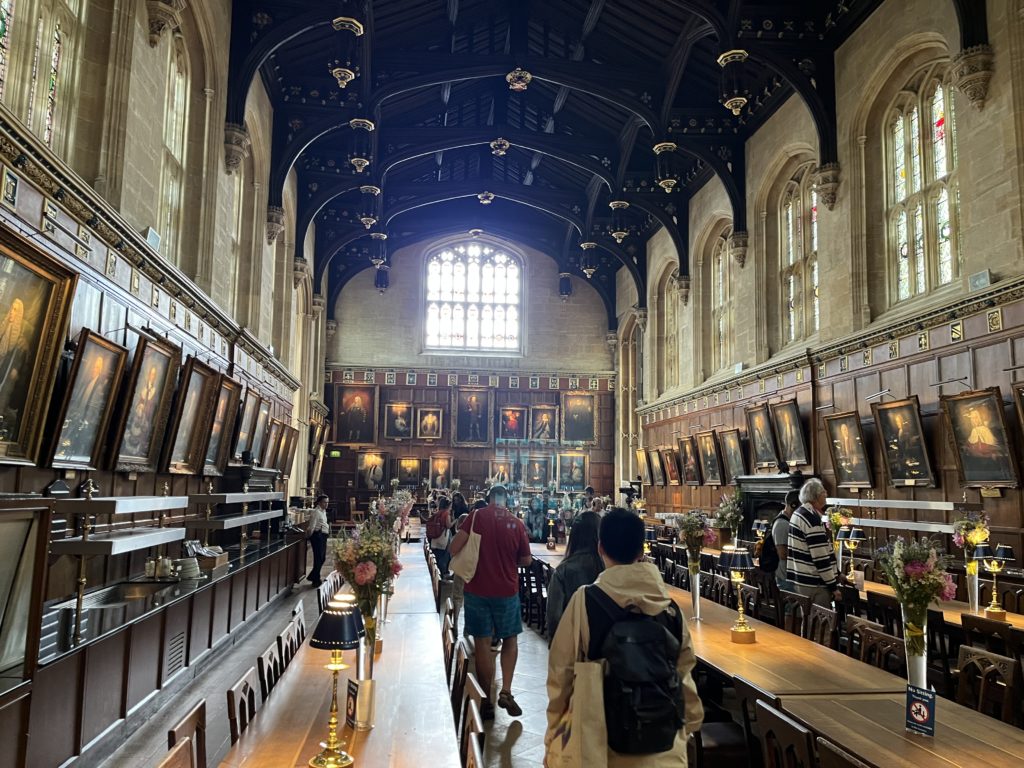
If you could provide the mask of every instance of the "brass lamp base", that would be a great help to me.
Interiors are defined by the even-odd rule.
[[[756,643],[756,631],[748,625],[740,626],[736,625],[731,628],[731,642],[739,644],[751,644]]]
[[[546,548],[550,550],[556,549],[556,539],[552,536],[547,539],[546,544]]]
[[[331,749],[322,741],[321,746],[325,748],[307,763],[312,768],[345,768],[354,765],[354,759],[345,752]]]
[[[986,618],[997,621],[1005,621],[1007,613],[1006,610],[1000,607],[994,607],[990,605],[986,607],[984,612]]]

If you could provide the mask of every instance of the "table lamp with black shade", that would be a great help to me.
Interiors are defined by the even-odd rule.
[[[744,548],[738,548],[732,551],[726,562],[722,567],[727,568],[737,596],[738,616],[737,620],[731,629],[731,642],[742,644],[750,644],[756,642],[756,632],[747,622],[744,611],[743,599],[740,593],[740,585],[744,582],[746,573],[754,568],[750,553]]]
[[[862,528],[853,527],[849,530],[847,536],[842,540],[848,550],[849,560],[849,569],[848,578],[851,584],[855,582],[855,573],[854,554],[859,545],[866,540],[866,536]]]
[[[990,573],[993,579],[991,604],[984,609],[986,618],[999,621],[1006,621],[1006,612],[1000,603],[997,585],[997,577],[1014,559],[1014,553],[1012,547],[1004,544],[997,545],[994,551],[989,543],[985,542],[976,546],[974,553],[974,559],[982,562],[986,571]]]
[[[358,649],[364,631],[360,612],[353,599],[348,596],[336,596],[328,605],[321,615],[309,641],[310,648],[331,651],[331,662],[324,667],[333,673],[332,695],[328,725],[328,739],[326,743],[321,743],[322,751],[308,762],[311,768],[342,768],[353,765],[353,758],[345,752],[338,737],[338,717],[337,694],[339,671],[349,667],[342,662],[342,651]]]

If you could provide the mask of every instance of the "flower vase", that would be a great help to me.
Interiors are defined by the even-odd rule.
[[[373,647],[373,641],[368,639],[370,631],[368,627],[368,635],[363,638],[357,650],[357,677],[358,691],[356,701],[355,724],[356,730],[365,731],[372,729],[374,722],[375,700],[375,682],[372,678],[374,658]],[[364,618],[364,627],[367,622]]]
[[[689,583],[692,608],[692,620],[697,621],[701,621],[700,610],[700,550],[688,550],[687,556],[688,562],[688,569],[690,578]]]
[[[978,562],[972,558],[968,558],[965,563],[966,579],[966,589],[971,614],[978,614],[980,609],[979,589],[980,583],[979,584]]]
[[[907,675],[908,681],[911,685],[924,689],[928,689],[927,672],[927,606],[912,606],[902,605],[902,611],[905,645],[907,660]]]

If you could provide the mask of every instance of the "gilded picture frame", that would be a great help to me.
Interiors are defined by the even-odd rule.
[[[694,437],[692,435],[677,438],[681,479],[686,486],[699,486],[702,482],[700,467],[700,459],[696,441]]]
[[[383,435],[384,439],[400,441],[412,439],[414,432],[414,410],[412,404],[407,402],[391,402],[383,404],[384,414]]]
[[[499,484],[507,486],[515,477],[515,469],[513,461],[507,458],[499,458],[488,461],[488,480],[495,484]]]
[[[256,422],[262,398],[258,390],[251,386],[246,391],[240,415],[237,421],[238,425],[234,442],[232,457],[232,462],[241,462],[244,453],[251,449],[255,432]],[[318,442],[318,436],[322,430],[322,424],[317,424],[314,430],[311,424],[311,452],[315,452],[315,448]]]
[[[357,489],[374,492],[381,491],[385,488],[388,481],[388,454],[377,451],[366,451],[357,453]]]
[[[873,481],[870,457],[866,449],[860,417],[858,411],[850,411],[824,417],[823,421],[829,453],[835,475],[836,486],[840,488],[873,488]]]
[[[801,421],[799,409],[796,399],[791,399],[770,405],[779,459],[787,464],[791,470],[798,466],[811,464],[804,431]]]
[[[559,407],[554,405],[535,405],[530,408],[530,441],[540,444],[546,444],[557,443],[559,439]]]
[[[277,469],[283,479],[290,477],[295,457],[299,431],[293,427],[286,425],[285,429],[285,433],[282,439],[282,446],[278,456]]]
[[[567,392],[562,394],[560,429],[562,444],[575,446],[592,445],[597,445],[596,418],[596,395],[586,392]]]
[[[204,465],[202,473],[205,476],[221,476],[226,469],[230,453],[231,439],[237,418],[243,388],[242,384],[226,374],[221,374],[218,385],[206,448],[204,452]]]
[[[413,456],[401,457],[398,461],[398,478],[401,486],[407,486],[418,487],[422,481],[422,467],[420,458]]]
[[[677,450],[673,448],[664,448],[659,450],[662,456],[662,462],[667,484],[671,486],[678,486],[681,484]]]
[[[164,471],[174,474],[198,474],[203,470],[206,446],[211,427],[211,421],[216,403],[220,373],[196,359],[195,355],[190,355],[186,360],[179,384],[165,445],[163,464]]]
[[[635,450],[639,477],[642,484],[649,486],[653,485],[653,478],[650,467],[650,463],[645,449],[639,448]]]
[[[420,440],[437,441],[443,439],[444,429],[444,409],[439,406],[421,406],[416,408],[416,439]]]
[[[335,386],[335,442],[342,445],[363,446],[376,444],[379,394],[379,386],[372,384],[344,384]]]
[[[254,463],[258,463],[266,442],[272,404],[269,399],[260,396],[254,423],[249,448],[251,455],[251,459]]]
[[[278,453],[280,449],[280,440],[284,430],[285,426],[283,422],[276,418],[271,418],[264,447],[263,453],[260,459],[260,466],[270,469],[276,469]]]
[[[131,368],[125,384],[123,401],[126,405],[119,415],[115,432],[114,469],[119,472],[157,472],[159,467],[164,437],[170,414],[181,364],[181,348],[167,341],[140,335],[137,343]]]
[[[985,389],[944,396],[940,398],[945,423],[953,449],[961,484],[966,487],[1016,488],[1019,484],[1016,461],[1012,453],[1005,417],[1004,404],[999,386]],[[1016,392],[1015,386],[1015,400],[1020,397]]]
[[[767,467],[778,466],[779,461],[768,407],[762,404],[744,409],[748,430],[748,438],[750,443],[752,460],[753,465],[757,467]]]
[[[452,394],[452,445],[465,447],[490,447],[493,443],[493,390],[486,387],[454,387]]]
[[[893,487],[935,486],[935,477],[932,470],[920,416],[919,401],[915,394],[906,399],[887,403],[872,403],[872,411],[882,449],[883,466],[888,484]]]
[[[449,454],[432,454],[430,457],[430,487],[433,489],[443,490],[449,488],[451,483],[453,468],[453,457]]]
[[[524,483],[525,487],[532,490],[542,490],[548,487],[552,479],[552,461],[550,455],[539,454],[535,454],[528,457],[525,470]]]
[[[529,407],[520,405],[505,405],[498,408],[498,439],[504,441],[524,442],[528,439],[530,422],[529,415]]]
[[[558,453],[558,488],[560,492],[567,492],[574,493],[583,491],[588,484],[589,472],[589,458],[586,453],[579,452]]]
[[[725,484],[738,485],[738,477],[746,475],[747,470],[740,431],[736,429],[728,429],[726,430],[716,430],[721,454]]]
[[[666,480],[665,471],[662,462],[662,457],[659,449],[652,448],[647,450],[653,485],[662,486],[666,486]]]
[[[52,447],[45,430],[78,277],[76,273],[6,227],[0,227],[0,272],[5,278],[0,284],[0,377],[0,463],[29,465],[50,457],[41,455]]]
[[[127,349],[88,329],[83,329],[80,333],[64,394],[55,423],[54,437],[49,464],[56,468],[102,469],[109,427],[118,398],[128,354]]]
[[[696,433],[696,443],[700,466],[700,470],[704,483],[711,486],[720,486],[724,484],[724,478],[722,468],[722,459],[717,434],[714,430]]]

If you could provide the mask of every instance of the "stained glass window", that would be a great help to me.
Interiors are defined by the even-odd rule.
[[[185,55],[175,56],[176,44],[170,53],[166,86],[163,139],[164,144],[161,187],[160,233],[162,237],[161,251],[171,263],[178,263],[181,221],[183,211],[189,78]],[[233,244],[237,245],[240,239],[240,191],[236,188],[235,195]]]
[[[812,299],[813,311],[812,309],[813,325],[813,332],[817,332],[820,327],[820,312],[819,289],[819,281],[818,264],[816,260],[811,263],[811,277]]]
[[[474,241],[443,247],[427,258],[427,308],[425,322],[425,344],[427,348],[452,349],[470,349],[495,352],[520,351],[521,264],[518,259],[493,245]]]
[[[812,275],[816,275],[816,266],[818,243],[818,197],[813,182],[813,164],[809,163],[800,167],[787,183],[783,192],[780,224],[782,249],[780,256],[780,335],[782,344],[789,344],[815,332],[817,328],[816,314],[817,310],[816,287],[812,282]]]
[[[795,278],[791,273],[786,279],[785,284],[786,285],[785,310],[787,317],[786,327],[787,325],[786,341],[791,342],[795,340],[796,336],[795,330],[796,324],[796,301]]]
[[[14,10],[14,0],[0,0],[0,97],[2,99],[7,77],[10,54],[11,36],[11,28]]]
[[[712,258],[712,293],[711,297],[712,335],[713,346],[711,356],[715,370],[723,369],[730,362],[728,354],[728,335],[729,331],[728,320],[731,310],[730,305],[729,276],[728,231],[715,242]]]
[[[52,143],[54,131],[54,123],[58,101],[58,90],[62,51],[62,39],[60,23],[58,22],[54,27],[52,40],[47,88],[46,107],[44,123],[44,140],[48,145]]]
[[[957,227],[959,208],[959,198],[956,180],[956,129],[953,107],[939,64],[918,71],[903,89],[890,119],[888,172],[893,180],[888,200],[889,240],[895,301],[903,301],[952,282],[957,273],[959,260]]]

